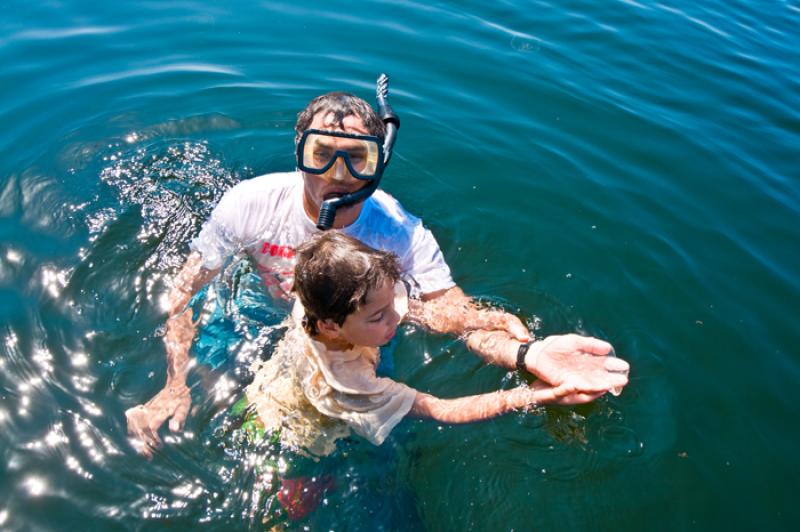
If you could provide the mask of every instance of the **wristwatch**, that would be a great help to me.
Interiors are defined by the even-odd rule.
[[[518,349],[516,363],[516,368],[520,371],[528,371],[525,362],[525,358],[528,351],[533,342],[533,341],[521,344]]]

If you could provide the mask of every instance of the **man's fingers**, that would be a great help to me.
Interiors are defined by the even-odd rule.
[[[126,411],[126,417],[128,425],[128,433],[131,444],[137,452],[149,459],[153,456],[153,449],[159,446],[160,442],[157,435],[148,424],[146,419],[147,413],[145,408],[141,405]]]
[[[148,459],[152,458],[153,454],[151,448],[141,439],[135,437],[131,437],[130,442],[135,451],[143,456]]]
[[[177,432],[182,430],[190,408],[191,402],[188,400],[182,402],[176,409],[169,423],[169,429],[173,432]]]
[[[614,357],[608,357],[604,362],[604,366],[607,371],[612,372],[628,372],[630,368],[629,364],[625,360]]]
[[[609,384],[609,388],[618,388],[623,387],[628,384],[628,377],[626,373],[608,373],[607,380]]]
[[[152,427],[148,426],[142,430],[143,441],[151,447],[156,448],[160,447],[162,443],[157,431],[157,427],[155,430]]]
[[[152,439],[152,431],[149,425],[147,418],[148,413],[145,407],[140,405],[126,411],[126,417],[128,428],[128,435],[132,438],[144,441]]]
[[[562,385],[567,385],[571,386],[573,392],[588,393],[593,394],[608,391],[610,384],[606,375],[600,375],[595,371],[588,375],[574,374],[567,378]]]
[[[594,337],[585,337],[577,335],[574,335],[576,339],[577,347],[580,350],[593,355],[603,356],[607,355],[613,351],[613,346],[609,343]]]

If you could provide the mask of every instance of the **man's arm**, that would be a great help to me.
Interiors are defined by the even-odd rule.
[[[169,429],[175,432],[182,429],[191,405],[190,391],[186,384],[186,380],[189,363],[189,353],[196,329],[191,312],[187,306],[192,297],[212,278],[217,274],[219,270],[208,270],[202,267],[202,256],[198,253],[193,251],[176,277],[169,295],[169,307],[166,325],[165,342],[167,365],[167,374],[165,387],[145,404],[128,409],[126,413],[129,435],[140,444],[139,451],[147,457],[152,456],[153,449],[158,447],[162,442],[157,432],[166,420],[170,418]]]
[[[407,319],[434,332],[455,334],[466,336],[468,348],[488,363],[515,370],[520,345],[530,340],[527,330],[517,317],[502,311],[481,309],[457,287],[427,295],[420,300],[409,300],[409,311]],[[623,360],[607,356],[614,351],[611,345],[599,339],[572,334],[551,336],[531,344],[522,361],[528,371],[553,386],[569,386],[586,398],[608,391],[618,392],[628,383],[629,364]]]
[[[554,386],[564,386],[585,394],[595,394],[610,391],[617,396],[628,382],[629,364],[625,361],[610,355],[613,351],[611,344],[592,337],[586,337],[574,334],[554,335],[533,343],[523,355],[522,361],[526,370]],[[467,341],[468,348],[488,362],[515,370],[521,343],[504,331],[476,331],[469,334]]]
[[[462,335],[475,330],[504,330],[522,343],[531,340],[528,330],[516,316],[499,310],[482,309],[457,286],[451,288],[423,295],[421,299],[409,299],[409,310],[406,319],[423,327],[433,332],[458,335]]]

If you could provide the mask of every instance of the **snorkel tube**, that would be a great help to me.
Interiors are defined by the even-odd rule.
[[[383,145],[383,151],[384,155],[383,168],[365,187],[353,193],[336,198],[325,200],[321,206],[316,226],[320,230],[326,230],[332,227],[335,217],[338,208],[349,206],[365,200],[378,188],[383,173],[391,158],[392,150],[401,121],[393,111],[387,100],[388,94],[388,77],[383,73],[377,78],[376,87],[377,111],[386,128],[386,133]]]

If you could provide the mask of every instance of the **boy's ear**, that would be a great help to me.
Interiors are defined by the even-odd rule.
[[[329,339],[338,339],[339,337],[340,326],[335,323],[332,319],[327,319],[323,320],[317,320],[317,328],[322,335]]]

